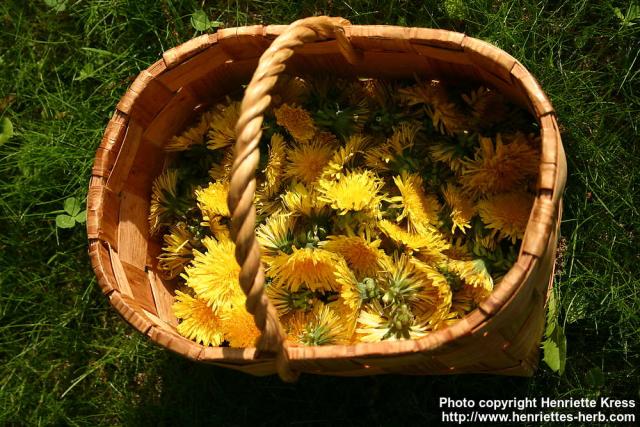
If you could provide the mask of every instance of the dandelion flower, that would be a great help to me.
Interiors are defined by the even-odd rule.
[[[305,102],[309,96],[310,92],[310,89],[307,83],[302,79],[298,77],[286,75],[280,75],[273,92],[274,101],[274,105],[287,104],[300,104]]]
[[[295,217],[289,214],[280,213],[267,218],[265,223],[260,225],[255,233],[262,250],[262,255],[267,261],[281,253],[291,253],[294,238],[293,234],[295,223]]]
[[[312,143],[296,146],[287,153],[288,162],[285,167],[285,176],[302,182],[309,185],[314,183],[322,173],[323,170],[333,155],[331,148],[312,142]]]
[[[203,218],[206,220],[210,220],[216,217],[229,217],[230,215],[227,204],[228,188],[228,184],[223,182],[213,182],[203,189],[197,189],[195,192],[199,209],[201,210]]]
[[[411,253],[418,252],[428,256],[439,257],[443,251],[448,249],[450,245],[437,230],[432,227],[426,228],[422,228],[415,234],[404,230],[397,225],[387,220],[382,220],[378,222],[378,228],[393,241],[407,249]]]
[[[413,305],[419,301],[421,292],[424,286],[423,282],[417,273],[413,263],[410,262],[411,257],[401,253],[401,256],[392,258],[388,257],[382,258],[380,262],[381,273],[378,277],[378,282],[383,294],[382,301],[393,306],[398,306],[402,304],[408,304]]]
[[[506,101],[502,95],[495,91],[485,87],[481,87],[476,90],[472,91],[467,95],[463,93],[462,97],[472,110],[472,114],[475,120],[481,125],[485,123],[490,126],[505,120],[509,114],[509,110]]]
[[[301,214],[310,217],[316,208],[316,199],[304,184],[298,183],[294,185],[287,191],[281,195],[282,204],[287,211],[293,215],[297,215]]]
[[[196,125],[189,128],[180,135],[176,135],[167,142],[163,148],[168,152],[175,152],[188,150],[195,145],[200,145],[204,144],[204,139],[206,134],[209,129],[209,124],[212,118],[213,112],[205,112],[199,119]]]
[[[279,133],[272,134],[267,165],[264,171],[265,177],[264,187],[266,196],[269,197],[273,197],[279,190],[282,183],[282,179],[284,172],[284,168],[286,157],[286,144],[283,138]]]
[[[207,251],[203,253],[194,249],[194,259],[191,265],[187,266],[182,276],[186,281],[187,286],[193,289],[199,298],[203,299],[210,306],[217,310],[224,310],[241,303],[245,297],[240,287],[239,280],[240,267],[237,263],[234,255],[235,251],[235,244],[228,240],[217,241],[210,237],[205,237],[202,242]]]
[[[344,322],[332,307],[332,305],[318,304],[310,313],[297,313],[292,317],[289,335],[290,340],[296,344],[308,346],[316,346],[342,344],[348,341],[348,333]]]
[[[522,239],[527,225],[530,213],[534,200],[534,196],[525,192],[513,192],[511,193],[504,193],[482,200],[478,204],[478,211],[482,220],[488,228],[493,230],[493,235],[497,235],[501,238],[510,239],[513,244],[518,239]]]
[[[224,325],[225,337],[231,347],[247,348],[254,347],[256,342],[260,335],[260,333],[255,324],[254,318],[246,309],[243,304],[235,307],[223,315]]]
[[[344,173],[344,169],[348,163],[352,161],[357,154],[362,152],[366,145],[369,139],[367,137],[360,134],[350,136],[344,146],[339,148],[334,154],[322,173],[322,178],[327,179],[340,179]]]
[[[326,250],[339,254],[344,258],[350,268],[355,272],[358,277],[374,277],[379,269],[378,262],[386,254],[379,248],[382,241],[378,240],[371,241],[359,236],[351,236],[339,235],[337,236],[328,236],[326,241],[321,243],[321,247]]]
[[[450,169],[457,174],[462,172],[464,168],[464,156],[460,148],[457,144],[448,143],[443,141],[438,141],[432,143],[428,148],[432,158],[437,161],[444,163],[449,166]]]
[[[170,227],[169,233],[164,235],[164,241],[165,245],[162,249],[163,252],[158,256],[158,269],[166,279],[170,279],[174,278],[183,271],[185,265],[193,258],[191,242],[193,235],[189,232],[184,224],[178,223],[177,225]]]
[[[473,288],[473,293],[474,301],[477,303],[481,302],[489,296],[494,286],[493,280],[487,269],[483,259],[476,259],[472,261],[467,261],[449,260],[447,264],[447,268],[449,271],[454,273],[463,280],[466,286]]]
[[[423,182],[420,175],[404,173],[400,176],[394,177],[394,181],[401,194],[396,200],[399,201],[403,211],[397,218],[398,222],[407,217],[409,229],[414,232],[421,227],[426,227],[430,224],[435,225],[438,223],[438,214],[441,208],[440,204],[435,196],[425,194],[423,187]]]
[[[228,227],[227,222],[221,217],[215,217],[212,219],[210,219],[204,223],[205,227],[208,224],[210,230],[214,237],[218,240],[230,240],[230,231]]]
[[[231,171],[234,160],[234,155],[233,150],[226,150],[221,162],[213,165],[212,166],[209,171],[209,175],[213,181],[224,182],[228,182],[230,178]]]
[[[452,304],[452,291],[445,276],[435,268],[415,258],[411,258],[410,260],[415,270],[415,274],[419,277],[423,284],[423,288],[418,296],[416,306],[420,312],[420,317],[425,319],[430,329],[438,329],[442,326],[450,311]]]
[[[387,139],[385,143],[367,150],[365,154],[365,161],[367,166],[379,172],[386,172],[397,168],[398,164],[402,165],[404,159],[406,163],[405,152],[412,149],[415,144],[415,141],[421,129],[420,123],[416,122],[404,122],[395,128],[391,137]]]
[[[509,191],[525,184],[527,180],[536,175],[538,171],[538,159],[540,154],[524,141],[517,139],[508,144],[503,144],[501,134],[497,135],[495,147],[490,138],[480,138],[480,148],[476,151],[475,158],[465,163],[465,169],[461,177],[461,182],[464,189],[471,194],[478,195],[485,193],[491,194]]]
[[[364,308],[360,313],[357,321],[359,327],[355,330],[362,342],[379,342],[385,340],[393,341],[403,339],[415,339],[425,336],[427,332],[425,325],[420,323],[413,314],[407,305],[402,305],[391,313],[387,313],[378,305],[374,304],[370,307]]]
[[[236,138],[235,129],[240,113],[240,102],[232,102],[226,106],[220,105],[216,111],[215,109],[210,121],[210,127],[211,129],[208,133],[207,147],[212,150],[218,150],[229,146],[233,144]]]
[[[162,226],[169,225],[169,221],[175,212],[175,204],[177,200],[177,185],[178,171],[174,169],[168,169],[159,175],[153,182],[152,191],[150,202],[150,212],[149,216],[150,230],[151,235],[156,234]]]
[[[444,134],[452,135],[455,133],[464,131],[466,127],[466,117],[462,112],[450,98],[445,87],[440,81],[432,80],[432,81],[419,83],[411,87],[400,89],[399,93],[401,98],[410,105],[415,105],[424,104],[427,108],[434,127]]]
[[[287,130],[296,141],[302,143],[307,142],[312,139],[316,131],[313,120],[309,112],[303,108],[295,105],[291,106],[287,104],[284,104],[274,110],[274,111],[278,125],[282,126],[287,129]]]
[[[217,346],[221,344],[224,339],[222,324],[220,317],[216,315],[212,307],[208,306],[206,302],[200,299],[194,298],[187,294],[180,291],[176,291],[175,301],[172,307],[174,314],[180,321],[177,327],[178,333],[183,336],[205,346]]]
[[[339,287],[334,274],[338,263],[345,261],[338,255],[322,249],[314,248],[306,248],[298,249],[294,247],[291,254],[282,253],[274,257],[271,262],[268,271],[269,276],[273,278],[273,283],[275,286],[286,287],[294,292],[303,287],[312,290],[318,290],[337,291]]]
[[[350,212],[363,212],[370,213],[377,217],[379,210],[379,206],[381,202],[386,196],[379,194],[384,184],[374,173],[368,170],[358,172],[354,171],[346,174],[338,180],[320,180],[318,184],[320,193],[319,200],[326,202],[340,215],[344,215]]]
[[[271,301],[281,317],[297,311],[310,311],[318,301],[316,292],[305,289],[301,289],[295,292],[283,287],[270,285],[265,287],[265,291],[270,301]]]
[[[450,183],[442,191],[445,201],[451,210],[450,215],[452,222],[452,234],[457,229],[466,234],[466,229],[471,228],[471,220],[475,213],[475,208],[471,200],[463,195],[460,189]]]

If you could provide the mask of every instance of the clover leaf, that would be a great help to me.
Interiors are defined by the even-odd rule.
[[[86,222],[86,210],[81,210],[81,203],[75,197],[70,197],[65,200],[64,205],[64,211],[67,214],[60,214],[56,216],[56,227],[65,229],[72,228],[78,223],[82,223]]]

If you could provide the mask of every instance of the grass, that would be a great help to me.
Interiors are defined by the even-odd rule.
[[[107,424],[383,424],[435,422],[441,419],[436,400],[441,396],[488,397],[583,397],[599,395],[638,400],[640,393],[640,214],[640,129],[640,22],[627,26],[614,12],[615,7],[626,13],[629,1],[424,1],[272,1],[198,2],[190,0],[150,0],[38,1],[6,0],[0,3],[0,121],[7,117],[15,126],[15,136],[0,147],[0,424],[84,425]],[[567,371],[560,377],[543,365],[532,379],[483,376],[335,378],[304,376],[297,385],[284,385],[275,378],[255,378],[214,367],[195,365],[155,346],[120,320],[100,293],[87,256],[86,233],[80,225],[70,230],[56,229],[55,217],[67,197],[85,198],[94,153],[113,108],[136,73],[158,59],[161,52],[198,34],[190,25],[190,15],[202,5],[211,18],[230,26],[260,23],[287,23],[299,17],[322,13],[343,16],[355,23],[382,23],[454,29],[491,42],[511,53],[536,75],[558,111],[569,169],[556,288],[568,342]],[[61,12],[48,4],[65,5]]]

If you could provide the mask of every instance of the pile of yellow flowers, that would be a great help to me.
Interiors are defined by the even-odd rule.
[[[418,338],[458,321],[483,301],[515,261],[533,203],[540,148],[539,132],[532,118],[494,91],[483,87],[449,87],[438,81],[392,82],[370,79],[341,80],[318,77],[299,78],[281,77],[264,121],[255,205],[258,217],[256,227],[266,273],[266,292],[276,308],[292,345],[322,345]],[[165,242],[157,264],[161,274],[178,282],[173,311],[179,320],[178,333],[203,345],[252,347],[258,335],[238,281],[239,270],[229,232],[230,214],[226,203],[239,108],[240,93],[206,110],[190,128],[166,144],[170,164],[153,184],[150,209],[150,232]]]

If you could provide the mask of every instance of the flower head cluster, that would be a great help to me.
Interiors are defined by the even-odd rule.
[[[260,150],[263,158],[255,178],[256,236],[264,268],[266,294],[276,309],[291,346],[333,345],[419,338],[446,327],[463,318],[491,294],[494,285],[513,264],[529,218],[539,161],[539,140],[533,135],[534,125],[514,131],[512,115],[525,116],[495,91],[480,87],[464,94],[436,80],[411,85],[401,82],[285,77],[276,85],[272,106],[265,114]],[[241,109],[238,100],[229,99],[201,115],[189,129],[167,141],[166,150],[172,153],[167,168],[153,183],[149,212],[150,232],[162,238],[157,270],[178,286],[173,307],[180,334],[206,346],[252,347],[259,335],[240,286],[227,197],[234,156],[235,125]]]

